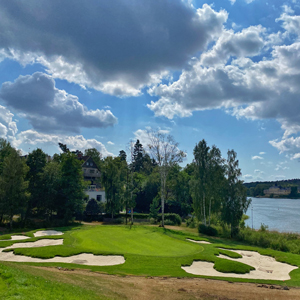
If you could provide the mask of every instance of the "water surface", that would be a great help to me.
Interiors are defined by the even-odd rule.
[[[262,223],[269,226],[268,230],[276,230],[282,232],[295,232],[300,233],[300,199],[285,199],[263,198],[252,198],[252,203],[249,207],[246,214],[250,217],[245,224],[252,228],[252,207],[253,209],[253,229],[259,229]]]

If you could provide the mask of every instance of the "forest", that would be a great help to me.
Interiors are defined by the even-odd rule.
[[[229,150],[226,159],[222,157],[221,150],[214,145],[210,147],[204,139],[198,142],[193,150],[194,157],[193,162],[183,167],[179,166],[186,156],[172,136],[158,131],[148,132],[149,141],[148,145],[142,145],[139,140],[130,143],[129,149],[119,151],[119,155],[114,157],[109,156],[104,158],[97,149],[86,149],[83,154],[80,150],[70,151],[66,144],[58,143],[62,153],[55,154],[51,157],[40,149],[36,149],[27,155],[23,156],[4,139],[0,139],[0,222],[9,226],[29,227],[40,220],[52,225],[59,221],[65,224],[73,220],[82,218],[85,212],[98,214],[106,213],[113,217],[121,212],[130,213],[132,223],[134,213],[141,213],[148,214],[150,221],[158,222],[163,226],[173,219],[164,217],[173,214],[191,223],[200,221],[203,230],[207,230],[212,223],[227,224],[230,228],[232,237],[239,231],[240,222],[250,203],[246,196],[246,189],[240,179],[241,173],[235,150]],[[78,158],[83,155],[91,156],[101,173],[101,178],[99,183],[105,191],[106,197],[106,203],[97,203],[96,199],[87,200],[84,191],[90,183],[83,179],[82,162]]]

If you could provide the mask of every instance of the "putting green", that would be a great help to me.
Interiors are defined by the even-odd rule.
[[[76,230],[70,234],[74,238],[73,247],[83,248],[90,251],[94,251],[115,254],[134,254],[152,256],[181,256],[192,255],[201,251],[202,247],[196,244],[177,239],[170,237],[158,228],[132,227],[131,229],[123,226],[96,226],[94,227],[90,227],[83,230]]]

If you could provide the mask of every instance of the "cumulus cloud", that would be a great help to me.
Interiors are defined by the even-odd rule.
[[[114,145],[114,143],[110,141],[108,141],[107,144],[112,145]]]
[[[22,113],[23,116],[29,120],[33,128],[41,132],[53,133],[54,132],[73,132],[78,133],[81,127],[93,128],[91,127],[101,128],[111,126],[117,123],[117,118],[112,114],[110,110],[88,110],[84,105],[79,102],[78,97],[67,93],[63,90],[60,90],[55,87],[55,82],[52,77],[43,73],[38,72],[31,75],[21,76],[13,82],[7,82],[3,83],[0,92],[0,98],[6,105],[15,110]],[[1,107],[0,112],[1,115]]]
[[[251,159],[253,160],[257,160],[257,159],[261,160],[264,158],[260,156],[252,156]]]
[[[154,129],[150,127],[146,127],[145,129],[138,129],[138,130],[134,132],[134,135],[135,139],[133,140],[137,140],[138,139],[143,146],[144,149],[147,149],[148,146],[151,142],[149,138],[148,132],[150,132]],[[159,128],[157,129],[160,133],[165,134],[167,134],[167,136],[170,132],[171,131],[167,129],[163,129]]]
[[[276,148],[282,153],[286,152],[290,159],[299,159],[300,157],[300,137],[292,137],[294,136],[290,137],[283,138],[280,140],[273,140],[269,142],[272,146]]]
[[[261,152],[258,154],[262,155],[266,154],[266,152]]]
[[[58,147],[58,143],[62,143],[67,144],[68,148],[72,151],[77,150],[83,151],[90,148],[96,148],[104,156],[113,156],[113,154],[107,151],[107,150],[103,144],[95,139],[86,139],[81,135],[72,136],[49,134],[41,133],[34,130],[28,130],[19,133],[16,137],[12,143],[13,146],[19,148],[20,146],[31,145],[35,146],[38,144],[42,146],[49,146],[53,145]]]
[[[88,1],[78,0],[69,1],[27,0],[26,3],[14,0],[0,2],[0,26],[2,30],[0,45],[1,53],[22,63],[37,62],[43,64],[54,77],[68,80],[84,86],[88,86],[107,93],[119,96],[139,95],[143,86],[154,83],[169,70],[181,68],[189,58],[199,51],[204,50],[206,46],[222,32],[223,24],[227,19],[228,15],[224,10],[216,13],[207,3],[197,10],[191,5],[181,0],[166,1],[124,0],[99,1],[95,0]]]
[[[300,16],[290,15],[293,11],[284,6],[284,11],[277,20],[286,32],[282,32],[268,34],[262,26],[254,26],[246,28],[239,32],[224,29],[213,47],[207,52],[201,54],[198,58],[194,58],[184,70],[176,81],[168,84],[159,84],[148,89],[149,94],[158,97],[158,100],[152,101],[148,106],[156,116],[164,116],[170,119],[177,115],[181,117],[190,117],[194,111],[222,108],[237,118],[247,118],[252,120],[267,119],[275,119],[280,123],[284,133],[282,141],[273,141],[269,143],[282,151],[286,148],[290,149],[295,142],[288,137],[300,131],[300,88],[299,84],[300,76],[300,43],[297,38],[291,39],[285,44],[281,44],[285,36],[292,34],[300,34]],[[267,55],[262,58],[257,59],[257,55]]]

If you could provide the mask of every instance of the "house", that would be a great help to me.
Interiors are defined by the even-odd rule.
[[[91,156],[82,156],[78,158],[82,163],[82,168],[83,172],[84,180],[90,182],[90,184],[85,191],[86,195],[88,195],[89,199],[90,199],[94,198],[95,200],[104,202],[106,201],[105,196],[105,192],[102,188],[100,183],[101,173]]]
[[[282,188],[281,186],[277,187],[279,186],[273,186],[268,189],[265,189],[264,192],[265,196],[273,194],[274,195],[289,195],[291,192],[291,188]]]

